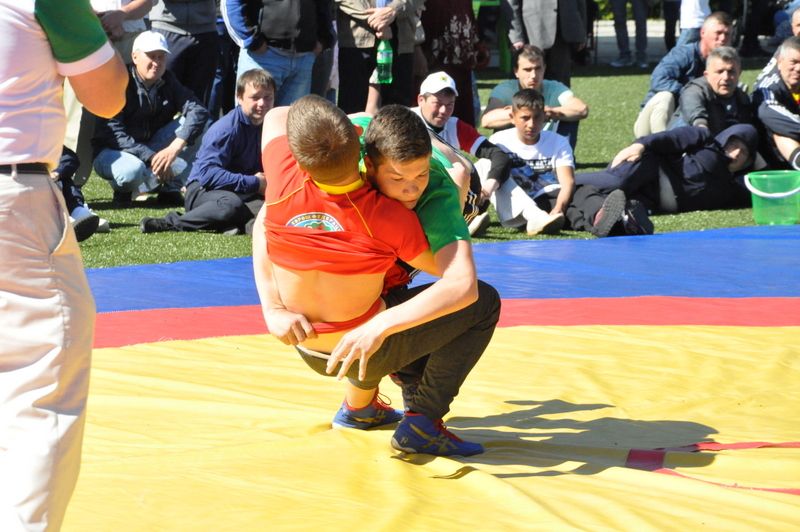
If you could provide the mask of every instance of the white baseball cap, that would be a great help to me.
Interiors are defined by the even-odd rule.
[[[135,38],[132,48],[133,51],[141,51],[146,53],[159,50],[170,53],[166,39],[163,34],[152,31],[144,31]]]
[[[451,76],[444,72],[440,71],[428,75],[422,83],[420,87],[420,94],[434,94],[445,89],[451,89],[458,97],[458,93],[455,82]]]

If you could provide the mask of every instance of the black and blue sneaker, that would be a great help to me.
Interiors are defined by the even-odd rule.
[[[455,455],[468,456],[483,453],[484,449],[482,445],[462,440],[447,430],[441,420],[433,420],[421,414],[410,412],[406,412],[405,416],[392,437],[391,444],[394,449],[408,453],[423,453],[438,456],[451,456]]]
[[[371,403],[364,407],[359,409],[354,409],[348,405],[346,399],[342,404],[340,408],[337,412],[332,422],[333,427],[340,428],[350,428],[364,430],[391,424],[396,423],[403,418],[403,412],[395,409],[381,399],[377,391]]]

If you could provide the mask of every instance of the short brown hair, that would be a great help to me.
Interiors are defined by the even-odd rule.
[[[312,175],[315,180],[324,183],[334,182],[350,171],[357,171],[360,154],[360,145],[355,128],[345,113],[328,100],[315,95],[307,95],[297,100],[290,106],[287,117],[287,138],[290,149],[298,164]]]
[[[543,111],[545,106],[543,95],[538,91],[534,89],[523,89],[514,94],[512,101],[512,111],[515,112],[522,108],[527,108],[533,111],[539,110]]]
[[[541,63],[543,67],[546,65],[545,59],[545,55],[542,49],[534,45],[529,44],[525,44],[518,52],[513,55],[513,71],[516,72],[518,68],[519,58],[524,58],[530,62],[534,62],[537,58]]]
[[[240,98],[243,96],[245,89],[248,84],[252,85],[255,89],[270,88],[274,91],[276,90],[276,84],[274,79],[269,72],[260,68],[255,68],[244,72],[237,80],[236,91],[236,96]]]
[[[704,20],[702,27],[705,28],[713,21],[715,21],[720,24],[724,26],[731,27],[733,24],[733,20],[730,14],[726,12],[722,11],[715,11],[708,15]]]
[[[432,150],[429,132],[422,118],[405,106],[393,104],[382,107],[375,116],[367,128],[365,136],[365,145],[366,153],[375,164],[379,164],[383,157],[396,161],[404,162],[430,156]]]

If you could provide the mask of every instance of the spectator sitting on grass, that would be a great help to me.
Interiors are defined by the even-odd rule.
[[[576,183],[591,185],[603,192],[622,189],[627,196],[641,200],[650,208],[669,213],[750,206],[750,195],[741,183],[741,177],[752,165],[758,144],[758,135],[755,127],[749,124],[736,124],[715,135],[707,128],[695,127],[682,127],[643,137],[619,152],[605,171],[576,175]]]
[[[420,93],[417,99],[419,105],[411,110],[422,118],[427,128],[456,151],[461,150],[475,157],[490,159],[489,177],[503,181],[508,178],[511,162],[509,155],[490,142],[471,125],[452,115],[458,95],[455,82],[446,72],[436,72],[426,77],[420,87]],[[466,195],[464,210],[465,219],[470,223],[471,234],[489,222],[485,199],[481,197],[481,184],[476,172],[468,187],[464,184],[463,188]],[[471,170],[472,165],[467,161]]]
[[[177,155],[201,134],[209,115],[189,89],[180,84],[172,72],[165,72],[168,47],[164,35],[146,30],[135,39],[132,52],[133,66],[130,66],[125,108],[111,119],[98,118],[92,143],[94,151],[94,168],[98,175],[108,181],[114,191],[114,202],[123,205],[128,204],[140,194],[157,191],[161,202],[180,205],[184,203],[180,191],[182,179],[187,173],[187,163]],[[180,113],[180,119],[175,118]]]
[[[734,124],[754,122],[754,115],[750,99],[744,90],[738,86],[741,69],[741,62],[735,47],[721,46],[711,51],[706,61],[706,67],[703,76],[689,82],[682,91],[679,100],[678,108],[670,124],[670,129],[687,125],[708,128],[714,135]]]
[[[492,91],[481,119],[481,127],[492,129],[496,131],[512,127],[511,112],[512,98],[520,89],[535,89],[543,95],[545,103],[544,113],[547,119],[543,130],[559,133],[569,138],[570,146],[574,149],[577,142],[578,122],[588,117],[588,107],[583,101],[576,97],[569,87],[555,80],[544,79],[545,65],[544,52],[538,47],[525,44],[514,58],[513,68],[516,79],[502,81]]]
[[[490,140],[527,163],[512,170],[511,177],[504,182],[489,178],[484,179],[484,195],[491,197],[501,224],[507,227],[525,226],[529,235],[557,233],[567,221],[571,229],[588,231],[598,237],[608,236],[616,228],[634,234],[653,233],[645,211],[636,204],[627,203],[625,194],[619,190],[601,193],[591,186],[575,187],[572,151],[565,137],[543,129],[546,118],[544,100],[541,94],[532,89],[524,89],[514,94],[511,115],[514,128],[493,134]]]
[[[700,31],[700,39],[698,43],[678,44],[656,66],[651,76],[650,88],[642,104],[642,108],[634,124],[634,133],[637,138],[665,130],[675,110],[678,98],[683,87],[690,81],[703,75],[706,64],[706,59],[712,50],[720,46],[729,46],[731,38],[732,18],[725,12],[714,12],[706,18]]]
[[[144,233],[167,231],[186,231],[209,230],[231,234],[252,233],[252,223],[262,205],[266,183],[261,166],[260,142],[262,125],[266,113],[272,108],[275,94],[275,83],[270,74],[259,68],[242,73],[237,82],[236,94],[238,105],[210,127],[204,137],[188,180],[185,197],[185,215],[172,212],[161,218],[142,218],[139,229]]]
[[[775,166],[800,170],[800,107],[795,96],[800,92],[800,37],[793,36],[785,40],[779,48],[776,60],[768,70],[761,73],[756,83],[752,97],[759,121],[766,134],[762,136],[762,151],[771,166]]]

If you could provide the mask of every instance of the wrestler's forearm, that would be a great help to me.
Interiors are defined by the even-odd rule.
[[[270,333],[284,344],[291,345],[296,345],[317,336],[311,324],[305,316],[288,310],[284,305],[272,274],[272,266],[268,252],[265,223],[266,209],[266,204],[258,214],[254,223],[253,240],[253,259],[254,277],[261,304],[263,317]]]
[[[384,320],[385,336],[428,322],[466,307],[476,301],[478,296],[476,273],[470,243],[466,241],[456,241],[439,250],[434,256],[437,267],[442,273],[441,278],[411,299],[378,315]]]
[[[266,205],[259,212],[254,222],[252,240],[252,250],[254,277],[258,294],[260,299],[265,319],[268,309],[276,303],[280,303],[280,299],[273,287],[271,265],[267,251],[267,245],[265,226],[264,224],[266,212]]]

